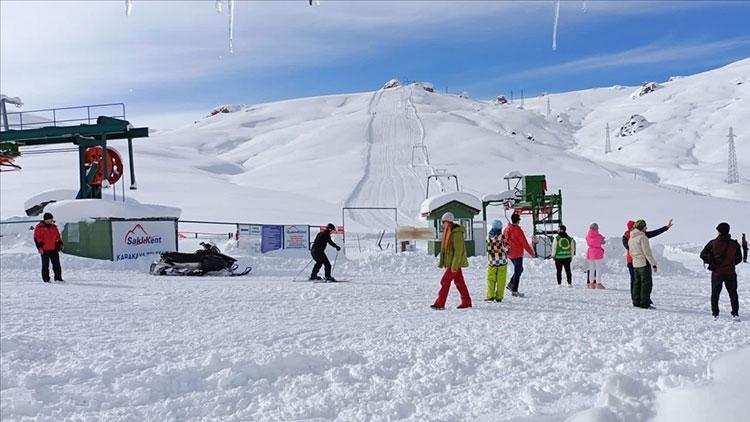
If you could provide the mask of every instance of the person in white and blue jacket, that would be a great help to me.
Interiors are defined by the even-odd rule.
[[[488,235],[487,242],[487,255],[488,259],[487,276],[487,289],[485,301],[493,301],[500,302],[503,300],[506,283],[509,245],[502,233],[503,229],[503,224],[501,220],[497,219],[493,221]]]

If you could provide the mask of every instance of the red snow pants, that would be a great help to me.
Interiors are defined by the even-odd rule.
[[[457,289],[459,292],[461,300],[460,306],[472,306],[471,298],[463,277],[461,267],[454,271],[449,268],[446,268],[445,272],[440,282],[441,285],[438,296],[434,303],[435,306],[442,308],[444,307],[447,299],[452,281],[454,281]]]

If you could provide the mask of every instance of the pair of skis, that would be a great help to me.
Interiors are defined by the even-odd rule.
[[[348,282],[351,280],[345,279],[328,280],[324,279],[299,279],[300,276],[315,259],[311,259],[295,276],[292,280],[292,282],[300,282],[311,281],[314,283],[331,283]],[[332,266],[332,270],[334,269],[337,261],[338,255],[338,249]]]

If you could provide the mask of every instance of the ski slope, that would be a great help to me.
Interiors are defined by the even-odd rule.
[[[546,175],[551,190],[563,190],[565,220],[572,234],[580,232],[596,221],[608,237],[623,232],[626,219],[641,218],[661,225],[670,218],[692,230],[675,231],[669,242],[700,241],[711,235],[717,222],[724,219],[737,227],[746,217],[750,183],[727,185],[720,180],[727,166],[719,161],[730,123],[735,129],[741,176],[748,173],[747,127],[742,112],[750,84],[742,82],[750,61],[744,60],[720,69],[675,80],[655,91],[633,100],[631,88],[606,88],[550,96],[554,115],[563,110],[563,123],[545,116],[546,100],[528,100],[523,108],[515,104],[498,105],[424,90],[417,83],[373,92],[314,97],[263,104],[229,107],[234,112],[202,118],[177,130],[156,132],[150,138],[136,141],[135,157],[139,190],[125,192],[144,203],[164,203],[182,208],[184,218],[262,223],[317,224],[340,220],[342,206],[397,207],[400,224],[418,224],[417,209],[424,197],[426,176],[440,169],[458,175],[462,190],[478,196],[507,190],[501,176],[510,171]],[[3,199],[0,209],[3,218],[23,215],[22,202],[44,189],[75,189],[77,156],[70,154],[21,156],[22,172],[2,173]],[[653,123],[638,134],[636,144],[607,155],[597,152],[600,117],[626,119],[636,111]],[[381,227],[393,220],[381,214],[354,215],[356,222]],[[419,152],[412,168],[412,147],[420,145],[427,149],[430,163]],[[666,137],[663,133],[702,133],[701,137]],[[694,164],[685,165],[684,150],[694,151]],[[698,103],[695,97],[705,90],[711,96]],[[503,217],[503,213],[493,209],[491,217]],[[621,146],[613,135],[613,148]]]
[[[365,172],[345,202],[347,207],[396,207],[399,212],[399,220],[413,225],[418,215],[419,204],[413,200],[425,194],[425,173],[420,174],[411,165],[412,146],[421,144],[420,127],[418,121],[409,115],[408,105],[414,88],[410,86],[405,88],[380,90],[373,93],[367,110],[371,117],[368,123],[366,138],[367,146],[364,163]]]

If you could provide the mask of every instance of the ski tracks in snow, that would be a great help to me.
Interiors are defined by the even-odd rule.
[[[365,168],[364,175],[345,202],[348,207],[390,206],[398,208],[399,223],[413,224],[417,217],[424,190],[424,180],[410,164],[412,146],[423,144],[425,128],[419,119],[411,116],[416,113],[411,99],[412,87],[398,87],[400,88],[377,91],[371,98],[368,109],[371,116],[366,133],[368,145],[364,161]],[[393,227],[393,221],[384,215],[380,216],[375,214],[367,215],[363,212],[356,212],[352,215],[359,224],[375,227]],[[368,224],[367,218],[380,220]]]

